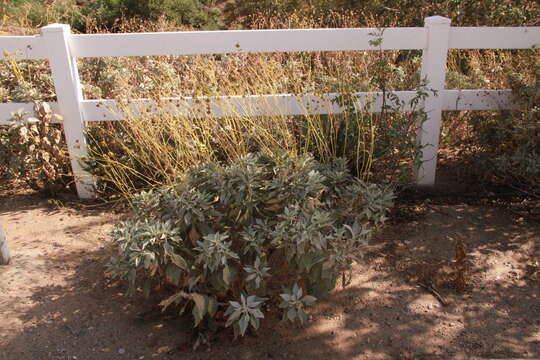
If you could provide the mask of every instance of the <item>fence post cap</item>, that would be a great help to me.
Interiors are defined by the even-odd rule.
[[[451,19],[441,16],[437,16],[426,17],[424,20],[425,24],[428,25],[448,25],[451,23]]]
[[[54,23],[41,27],[41,29],[40,29],[42,33],[47,32],[69,32],[70,30],[70,25],[68,24],[64,24]]]

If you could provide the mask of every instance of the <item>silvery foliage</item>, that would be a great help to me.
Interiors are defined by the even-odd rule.
[[[254,295],[245,297],[242,293],[240,297],[240,302],[234,301],[229,301],[229,306],[225,314],[228,318],[226,324],[227,327],[234,323],[235,338],[239,333],[242,337],[247,330],[249,323],[256,330],[259,328],[260,320],[265,317],[260,309],[260,307],[268,298],[260,298]]]
[[[249,274],[246,278],[246,281],[253,281],[255,285],[255,288],[259,288],[262,282],[265,278],[270,276],[269,269],[271,268],[262,263],[259,257],[257,257],[253,265],[249,265],[244,267],[245,272]]]
[[[312,304],[317,300],[314,296],[308,295],[303,295],[303,289],[295,283],[291,290],[286,289],[284,294],[280,294],[282,301],[279,306],[279,307],[284,309],[283,320],[287,319],[291,321],[298,319],[301,323],[305,323],[307,320],[307,316],[303,308]]]
[[[279,300],[286,319],[306,322],[305,308],[334,288],[339,276],[350,270],[353,263],[362,259],[363,249],[373,234],[384,222],[386,213],[392,204],[393,194],[389,189],[357,180],[349,174],[345,161],[338,160],[328,165],[322,165],[308,157],[294,159],[284,156],[275,160],[263,154],[251,154],[230,165],[208,164],[192,169],[175,185],[139,194],[133,199],[133,216],[116,227],[111,235],[119,250],[108,269],[114,275],[129,281],[131,291],[139,290],[148,295],[156,289],[173,289],[176,293],[162,301],[163,308],[174,306],[181,313],[190,308],[196,325],[212,328],[220,324],[234,327],[236,335],[244,335],[250,325],[255,331],[264,315],[261,305],[277,307]],[[293,286],[290,290],[280,293],[280,289]]]
[[[205,271],[208,270],[212,272],[222,267],[227,267],[228,261],[235,259],[239,259],[238,255],[233,251],[231,249],[232,241],[224,241],[229,238],[227,234],[223,234],[218,232],[204,236],[203,241],[197,241],[198,246],[193,249],[199,253],[196,259],[196,262],[202,265]]]

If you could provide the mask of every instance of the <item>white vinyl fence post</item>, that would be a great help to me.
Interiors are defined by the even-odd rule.
[[[82,113],[82,90],[79,77],[76,60],[71,54],[69,44],[69,39],[71,32],[69,25],[59,24],[52,24],[41,28],[41,33],[48,49],[48,57],[56,92],[60,113],[63,118],[63,125],[77,191],[80,198],[86,199],[95,197],[95,182],[91,174],[84,170],[81,161],[87,154],[87,144],[85,134],[85,124]]]
[[[7,241],[7,236],[1,224],[0,225],[0,265],[8,265],[10,262],[11,257],[10,256],[10,252]]]
[[[434,186],[437,162],[437,156],[439,141],[442,116],[442,108],[440,92],[445,89],[445,79],[451,20],[447,18],[439,16],[433,16],[425,19],[425,26],[427,30],[427,44],[425,49],[423,49],[423,56],[421,72],[421,80],[427,80],[427,88],[430,90],[436,90],[436,95],[429,91],[429,95],[424,102],[424,110],[427,114],[427,119],[418,125],[417,138],[417,142],[421,149],[421,163],[417,171],[417,185],[424,186]]]

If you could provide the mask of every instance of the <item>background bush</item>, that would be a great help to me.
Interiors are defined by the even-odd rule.
[[[11,177],[25,181],[30,188],[53,195],[60,191],[65,190],[72,182],[69,158],[65,149],[66,145],[61,127],[57,124],[52,123],[54,115],[47,103],[35,102],[35,117],[28,118],[23,112],[16,112],[8,127],[0,127],[0,169],[4,169]]]
[[[220,26],[219,11],[217,8],[209,8],[213,0],[146,0],[142,1],[138,0],[96,0],[88,3],[83,11],[91,18],[95,19],[97,25],[100,27],[104,26],[110,28],[114,26],[117,20],[123,17],[154,21],[158,20],[160,17],[164,17],[179,26],[184,25],[200,28],[216,28]]]
[[[514,88],[514,101],[520,106],[513,110],[503,111],[491,116],[475,115],[471,120],[472,133],[470,137],[464,140],[466,157],[472,165],[470,168],[480,180],[502,184],[512,184],[533,192],[540,190],[540,80],[531,86],[520,83],[517,78],[517,82]]]
[[[353,0],[237,0],[227,4],[226,13],[229,23],[239,23],[248,27],[256,26],[264,18],[277,24],[281,23],[286,27],[294,24],[296,19],[309,18],[317,18],[328,27],[336,26],[340,21],[340,14],[351,12],[358,26],[364,26],[374,25],[378,27],[396,26],[423,26],[423,19],[428,16],[439,15],[451,18],[454,26],[513,26],[538,25],[540,17],[540,6],[538,2],[525,0],[485,0],[481,1],[471,0],[444,0],[430,1],[426,0],[412,1],[374,0],[357,1]]]
[[[15,23],[23,26],[38,27],[54,22],[69,23],[76,31],[85,32],[90,27],[106,28],[116,30],[118,23],[123,18],[132,19],[136,18],[143,21],[156,21],[162,17],[170,21],[177,26],[189,26],[197,28],[217,28],[221,25],[219,8],[212,7],[214,0],[68,0],[0,0],[0,19],[4,18],[4,22]]]
[[[0,25],[9,24],[14,24],[26,27],[37,27],[44,26],[50,23],[57,22],[69,24],[76,29],[84,30],[86,21],[82,8],[82,4],[78,1],[72,0],[0,0]]]
[[[386,219],[385,214],[392,204],[393,194],[388,189],[356,180],[348,171],[344,161],[338,160],[325,166],[308,157],[294,159],[284,156],[276,160],[262,154],[251,154],[227,166],[212,163],[192,169],[175,185],[140,194],[134,199],[132,217],[118,226],[112,234],[120,252],[113,259],[109,269],[114,275],[129,281],[132,291],[139,288],[147,294],[154,291],[164,298],[163,307],[174,305],[181,313],[191,309],[195,325],[212,329],[221,326],[233,326],[236,334],[244,335],[248,326],[257,329],[265,311],[262,305],[283,308],[284,319],[306,321],[305,308],[334,288],[338,277],[347,283],[347,274],[353,262],[361,258],[364,246]]]

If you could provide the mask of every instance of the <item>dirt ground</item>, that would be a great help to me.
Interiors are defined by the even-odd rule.
[[[540,225],[525,221],[502,207],[464,205],[406,205],[396,211],[389,226],[370,248],[365,265],[356,265],[350,286],[336,288],[327,299],[310,309],[311,321],[303,327],[280,322],[277,314],[270,313],[256,336],[252,335],[231,344],[230,332],[222,332],[214,339],[210,349],[204,346],[194,353],[191,349],[192,340],[187,320],[159,316],[152,303],[140,297],[125,297],[124,286],[104,276],[104,265],[109,257],[108,233],[119,215],[90,208],[59,207],[33,194],[2,191],[0,195],[0,221],[6,228],[13,257],[11,265],[0,267],[0,360],[105,359],[392,359],[529,358],[540,357],[540,281],[538,275],[538,262],[540,258]],[[468,268],[468,289],[459,291],[451,286],[455,273],[455,242],[459,238],[465,243]],[[418,284],[432,286],[446,306],[432,292]]]

